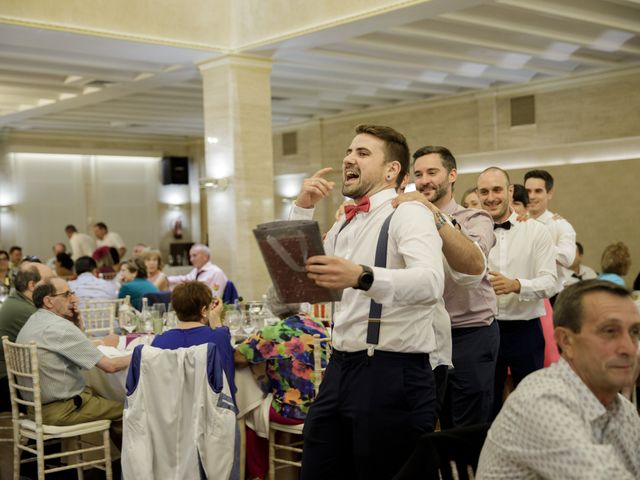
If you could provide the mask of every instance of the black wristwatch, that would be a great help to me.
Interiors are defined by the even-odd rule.
[[[369,267],[365,265],[359,265],[362,267],[363,271],[358,279],[358,285],[352,288],[359,289],[365,291],[369,290],[373,283],[374,279],[373,270]]]

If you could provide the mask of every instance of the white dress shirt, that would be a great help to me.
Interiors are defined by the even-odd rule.
[[[228,279],[224,273],[220,268],[209,261],[200,269],[195,268],[187,274],[181,275],[168,276],[169,285],[172,287],[183,282],[197,280],[206,284],[210,287],[214,296],[221,297],[224,292]]]
[[[97,247],[107,246],[109,247],[113,247],[117,249],[126,248],[125,244],[120,235],[116,232],[108,231],[102,239],[98,239],[96,242]]]
[[[640,444],[640,418],[633,405],[620,394],[607,409],[562,357],[558,362],[547,368],[528,375],[508,398],[490,429],[482,450],[476,475],[477,480],[589,479],[612,480],[630,480],[640,478],[640,456],[637,449]]]
[[[576,233],[571,224],[563,218],[554,219],[554,214],[548,210],[535,219],[544,224],[547,228],[551,236],[555,247],[558,280],[557,283],[557,292],[561,291],[566,280],[570,277],[572,272],[569,268],[572,265],[576,255]]]
[[[545,312],[543,299],[553,296],[557,291],[556,287],[557,277],[555,249],[550,235],[545,226],[535,220],[517,221],[517,214],[513,211],[508,220],[513,226],[508,230],[501,228],[494,230],[496,238],[496,244],[489,254],[489,270],[501,273],[509,278],[518,280],[521,286],[520,293],[513,293],[497,296],[498,307],[497,320],[527,320],[543,316]]]
[[[327,234],[324,243],[325,253],[348,259],[355,263],[370,266],[374,272],[374,281],[368,292],[347,287],[343,292],[342,301],[336,304],[333,338],[333,346],[342,351],[359,351],[367,348],[366,339],[367,323],[371,298],[382,305],[382,319],[378,349],[392,352],[431,353],[435,346],[432,324],[435,305],[443,296],[444,278],[442,258],[442,243],[436,228],[432,213],[420,202],[408,202],[400,204],[390,223],[386,268],[374,267],[377,241],[383,223],[393,211],[391,200],[397,195],[394,189],[386,189],[370,197],[370,212],[358,212],[349,224],[340,232],[344,220],[337,221]],[[293,205],[290,219],[311,219],[314,209],[303,209]]]
[[[89,235],[82,233],[74,232],[69,240],[70,245],[72,253],[72,258],[74,261],[83,256],[87,256],[91,257],[95,248],[95,244],[93,240]]]
[[[579,273],[577,274],[571,270],[571,275],[567,278],[564,284],[565,288],[570,285],[574,284],[582,280],[597,279],[598,275],[591,267],[581,264],[579,268]]]

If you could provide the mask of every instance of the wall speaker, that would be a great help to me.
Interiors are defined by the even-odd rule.
[[[162,158],[162,185],[175,184],[189,184],[188,171],[189,158],[187,157],[171,156],[166,156]]]

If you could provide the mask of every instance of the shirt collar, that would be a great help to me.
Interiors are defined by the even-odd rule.
[[[553,213],[548,210],[546,210],[539,216],[538,216],[536,220],[546,224],[547,223],[553,219]]]
[[[381,205],[389,201],[397,196],[397,194],[394,188],[388,188],[379,192],[378,192],[370,197],[370,209],[369,213],[374,210]]]
[[[590,423],[607,414],[614,414],[619,408],[620,398],[616,398],[608,408],[603,405],[563,357],[562,356],[556,364],[562,378],[577,391],[583,406],[586,420]]]
[[[16,290],[15,289],[15,293],[16,297],[17,297],[33,305],[33,301],[30,299],[23,293]]]
[[[453,197],[452,197],[450,201],[440,209],[443,212],[450,215],[456,212],[458,205]]]
[[[508,221],[513,225],[517,225],[518,221],[517,222],[518,215],[516,211],[512,210],[511,209],[511,213],[509,217],[504,221]]]

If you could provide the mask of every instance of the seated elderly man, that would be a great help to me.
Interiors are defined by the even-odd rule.
[[[112,373],[128,367],[131,357],[106,358],[75,324],[78,323],[77,299],[65,280],[58,278],[51,278],[36,287],[33,293],[33,301],[38,310],[31,316],[18,335],[16,342],[23,344],[33,341],[37,342],[41,384],[42,414],[44,423],[54,425],[71,425],[90,421],[108,419],[113,421],[111,431],[113,440],[119,445],[122,437],[122,421],[123,403],[103,398],[95,394],[91,388],[86,387],[81,371],[96,366],[106,372]],[[118,337],[110,336],[104,338],[103,343],[115,346]]]
[[[640,441],[640,419],[633,405],[617,392],[634,382],[640,332],[640,315],[627,290],[610,282],[595,280],[587,280],[568,287],[560,294],[554,308],[555,337],[562,354],[560,361],[546,369],[535,372],[526,377],[509,397],[489,432],[481,454],[476,478],[512,480],[542,478],[575,479],[605,479],[628,480],[640,478],[640,457],[637,452]]]
[[[95,260],[88,256],[81,256],[75,263],[75,271],[78,279],[69,282],[69,287],[74,290],[77,297],[83,302],[90,299],[116,299],[118,290],[113,283],[97,277],[97,264]]]
[[[32,314],[37,310],[32,301],[32,294],[39,282],[55,276],[53,270],[46,265],[37,263],[23,262],[16,276],[14,284],[15,289],[6,299],[0,308],[0,337],[7,336],[11,342],[15,342],[19,332]],[[11,409],[8,383],[5,360],[2,346],[0,343],[0,411],[10,411]]]
[[[179,283],[183,282],[196,280],[207,284],[212,290],[213,296],[222,298],[227,281],[227,278],[223,271],[217,266],[211,263],[210,258],[210,250],[206,245],[200,244],[196,244],[191,247],[189,255],[191,264],[195,267],[192,271],[185,275],[168,276],[169,286],[173,287]]]

